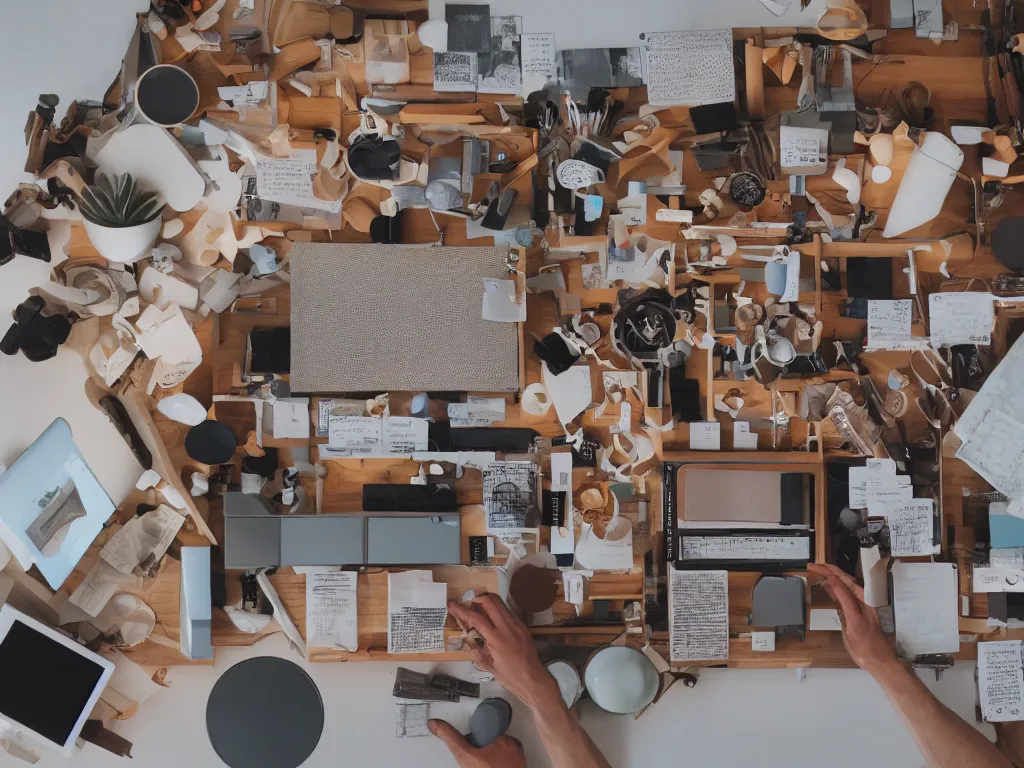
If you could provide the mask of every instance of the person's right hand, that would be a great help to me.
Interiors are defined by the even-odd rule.
[[[476,630],[467,641],[474,661],[481,669],[494,675],[496,681],[535,710],[540,703],[554,697],[562,701],[557,684],[541,663],[530,632],[526,625],[512,614],[501,598],[491,593],[474,598],[469,604],[452,601],[448,602],[448,610],[465,630]]]
[[[450,724],[442,720],[433,719],[428,721],[428,729],[447,745],[461,768],[526,768],[525,755],[521,744],[516,739],[503,735],[486,747],[480,748],[475,747]]]
[[[823,565],[809,564],[808,571],[822,578],[822,584],[832,599],[838,604],[843,626],[844,643],[853,661],[862,669],[876,677],[892,664],[899,663],[896,654],[881,629],[876,610],[866,605],[863,590],[849,575],[834,565]]]

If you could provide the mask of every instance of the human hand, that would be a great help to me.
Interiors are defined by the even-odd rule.
[[[475,630],[469,641],[470,651],[477,666],[494,675],[497,682],[533,709],[554,699],[562,700],[555,681],[541,663],[529,630],[524,623],[514,616],[500,597],[492,594],[475,597],[469,604],[452,601],[448,603],[449,612],[465,630]]]
[[[461,768],[525,768],[526,762],[522,745],[516,739],[503,735],[486,747],[480,748],[475,747],[450,724],[442,720],[433,719],[428,721],[428,729],[447,745]]]
[[[843,637],[846,648],[854,662],[862,669],[876,678],[894,663],[899,663],[895,653],[882,631],[875,609],[865,605],[863,589],[849,575],[834,565],[823,565],[809,564],[808,571],[820,577],[826,591],[838,605],[843,628]]]

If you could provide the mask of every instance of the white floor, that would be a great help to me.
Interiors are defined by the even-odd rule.
[[[653,766],[655,759],[668,766],[792,768],[861,768],[866,765],[916,768],[924,762],[874,682],[858,671],[810,670],[802,683],[794,671],[711,671],[705,672],[694,691],[678,686],[638,722],[584,708],[583,721],[614,767]],[[148,6],[147,0],[0,0],[0,60],[6,108],[0,117],[0,198],[5,198],[22,178],[24,121],[41,91],[61,95],[61,114],[73,98],[99,98],[116,74],[133,25],[132,13]],[[84,366],[66,349],[55,360],[36,365],[19,356],[0,360],[0,463],[11,463],[56,416],[67,418],[87,459],[113,498],[119,499],[138,477],[139,468],[107,420],[89,406],[83,394]],[[359,768],[363,766],[454,766],[454,761],[434,738],[396,741],[392,664],[306,665],[325,698],[327,724],[322,741],[307,765],[313,768]],[[221,651],[215,667],[175,668],[169,676],[170,688],[151,699],[134,719],[118,724],[117,730],[135,744],[133,765],[143,768],[212,767],[219,764],[206,736],[204,716],[207,695],[220,672],[246,656],[264,654],[296,657],[276,635],[254,649]],[[573,21],[581,4],[563,0],[551,0],[522,9],[525,31],[556,31],[564,45],[632,45],[643,28],[664,17],[676,28],[772,23],[758,0],[601,2],[598,13],[588,6],[586,26]],[[5,317],[47,273],[50,266],[20,257],[0,269],[0,317]],[[974,717],[973,665],[958,665],[935,687],[941,698],[973,723]],[[525,742],[531,766],[545,765],[533,738],[530,715],[517,708],[512,731]],[[74,760],[80,768],[107,768],[127,763],[90,746]],[[46,755],[41,767],[67,765],[62,758]],[[0,751],[0,767],[24,765]],[[254,706],[278,706],[279,702],[254,702]]]

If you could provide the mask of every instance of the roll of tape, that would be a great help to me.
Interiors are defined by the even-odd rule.
[[[530,385],[524,390],[521,402],[522,409],[529,414],[536,416],[542,416],[546,414],[550,408],[552,403],[549,395],[546,389],[542,383],[535,383]]]

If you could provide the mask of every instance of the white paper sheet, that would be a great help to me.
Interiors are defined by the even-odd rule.
[[[335,399],[326,399],[318,401],[318,417],[316,433],[318,437],[328,437],[330,420],[332,415],[340,416],[365,416],[365,401],[361,400]]]
[[[581,573],[567,572],[563,572],[563,584],[564,598],[565,602],[578,606],[582,606],[584,595],[584,577]]]
[[[749,422],[742,422],[736,421],[733,426],[733,446],[734,450],[756,450],[758,447],[759,434],[756,432],[751,431]]]
[[[995,488],[1012,499],[1024,499],[1024,425],[1008,413],[998,410],[1004,403],[990,411],[988,416],[976,426],[955,454],[957,458],[966,462]],[[1011,403],[1004,404],[1013,407]]]
[[[978,682],[982,715],[986,722],[1005,722],[1024,720],[1024,658],[1022,658],[1022,642],[1018,640],[994,642],[979,642],[977,646],[978,656]]]
[[[524,98],[534,91],[542,90],[546,83],[556,81],[556,54],[555,35],[546,33],[526,33],[521,36],[521,50],[523,83],[522,94]]]
[[[452,403],[448,405],[449,422],[452,427],[489,427],[495,422],[504,421],[506,417],[506,399],[499,397],[486,397],[469,395],[466,403]]]
[[[237,86],[221,86],[217,88],[220,99],[230,103],[236,108],[257,106],[268,98],[269,92],[269,81],[251,81],[245,85]]]
[[[997,593],[1005,592],[1010,593],[1024,593],[1024,569],[1007,567],[973,567],[973,578],[972,587],[974,592],[978,594]]]
[[[357,610],[357,573],[349,571],[341,572],[320,572],[306,574],[306,647],[341,648],[351,652],[358,651]]]
[[[678,570],[670,566],[670,661],[728,660],[729,625],[728,608],[728,571]]]
[[[953,563],[912,563],[898,561],[892,566],[893,594],[897,645],[908,658],[924,654],[956,653],[959,649],[957,569]]]
[[[808,629],[812,631],[842,631],[842,623],[837,609],[811,609],[810,613]]]
[[[422,451],[428,449],[428,434],[429,424],[425,419],[410,417],[402,417],[391,416],[383,418],[384,451],[390,454],[410,454],[416,451]]]
[[[263,419],[264,435],[279,439],[308,439],[310,435],[309,398],[289,398],[263,402]]]
[[[496,322],[524,322],[526,318],[526,304],[525,295],[519,297],[517,302],[517,291],[516,280],[510,279],[484,278],[484,290],[482,302],[482,317],[486,320]]]
[[[126,587],[139,587],[142,583],[142,578],[123,574],[103,560],[99,560],[68,600],[72,604],[80,608],[91,616],[97,617],[116,592],[123,591]]]
[[[933,543],[934,531],[934,502],[930,499],[911,499],[910,501],[890,503],[882,507],[890,529],[892,550],[891,554],[895,557],[926,556],[937,553],[937,546]],[[873,515],[878,513],[872,510]]]
[[[542,381],[549,394],[559,420],[562,425],[568,424],[586,409],[592,405],[593,395],[589,364],[575,365],[557,376],[551,373],[546,363],[542,363]]]
[[[567,493],[569,500],[566,511],[566,521],[562,527],[550,527],[550,549],[552,554],[573,554],[575,550],[575,520],[574,510],[571,502],[572,492],[572,452],[552,452],[550,455],[551,487],[552,492],[563,492]]]
[[[1024,570],[1024,548],[1018,547],[1013,548],[992,548],[989,552],[989,566],[993,568],[1008,568],[1020,570]]]
[[[157,509],[148,511],[144,515],[134,517],[112,536],[100,551],[100,557],[109,564],[125,575],[131,575],[136,567],[143,565],[146,570],[152,568],[164,555],[185,521],[185,517],[165,505],[160,505]]]
[[[805,168],[827,165],[829,132],[824,129],[793,126],[780,126],[780,160],[782,168]],[[819,172],[824,173],[825,167]]]
[[[291,157],[279,158],[260,155],[256,157],[257,193],[262,200],[337,213],[341,210],[341,201],[328,201],[320,199],[314,194],[312,184],[312,175],[318,173],[316,150],[296,150]]]
[[[976,145],[982,143],[982,134],[992,129],[984,127],[961,125],[951,126],[951,134],[953,141],[960,145]]]
[[[719,422],[715,421],[709,421],[707,422],[691,422],[689,426],[690,437],[689,440],[689,446],[691,450],[714,450],[716,451],[721,449],[721,426]]]
[[[868,322],[867,347],[873,349],[903,349],[911,340],[912,300],[870,300],[868,310]]]
[[[803,536],[782,536],[762,535],[740,536],[717,536],[687,535],[681,537],[683,560],[743,560],[758,561],[810,559],[810,538]]]
[[[692,30],[677,32],[651,32],[644,35],[643,43],[646,55],[646,78],[648,89],[648,103],[654,106],[686,105],[690,106],[734,101],[735,95],[735,80],[732,32],[728,29]]]
[[[851,509],[866,509],[868,505],[867,492],[867,467],[851,467],[849,470],[849,505]]]
[[[930,293],[929,298],[929,327],[932,344],[937,347],[965,344],[987,345],[991,343],[991,334],[995,319],[993,298],[991,294],[974,292],[949,292],[945,293]]]
[[[163,311],[151,304],[136,320],[138,344],[149,359],[160,359],[156,375],[158,385],[164,388],[171,388],[183,382],[202,363],[202,348],[178,305],[173,304]]]
[[[982,157],[982,171],[983,175],[998,178],[1004,178],[1008,175],[1010,164],[993,157]]]
[[[755,631],[751,633],[751,650],[755,652],[774,652],[775,648],[776,636],[775,632]]]
[[[383,451],[383,419],[375,417],[336,416],[332,414],[329,420],[329,447],[348,450],[357,455],[377,455]]]
[[[1014,343],[1014,345],[988,378],[952,429],[962,440],[966,440],[977,428],[981,422],[991,420],[1001,420],[1004,413],[1019,422],[1024,422],[1024,335]]]
[[[389,574],[388,641],[388,652],[393,654],[442,652],[444,648],[444,625],[447,615],[447,585],[443,583],[433,583],[431,571],[417,570]]]

